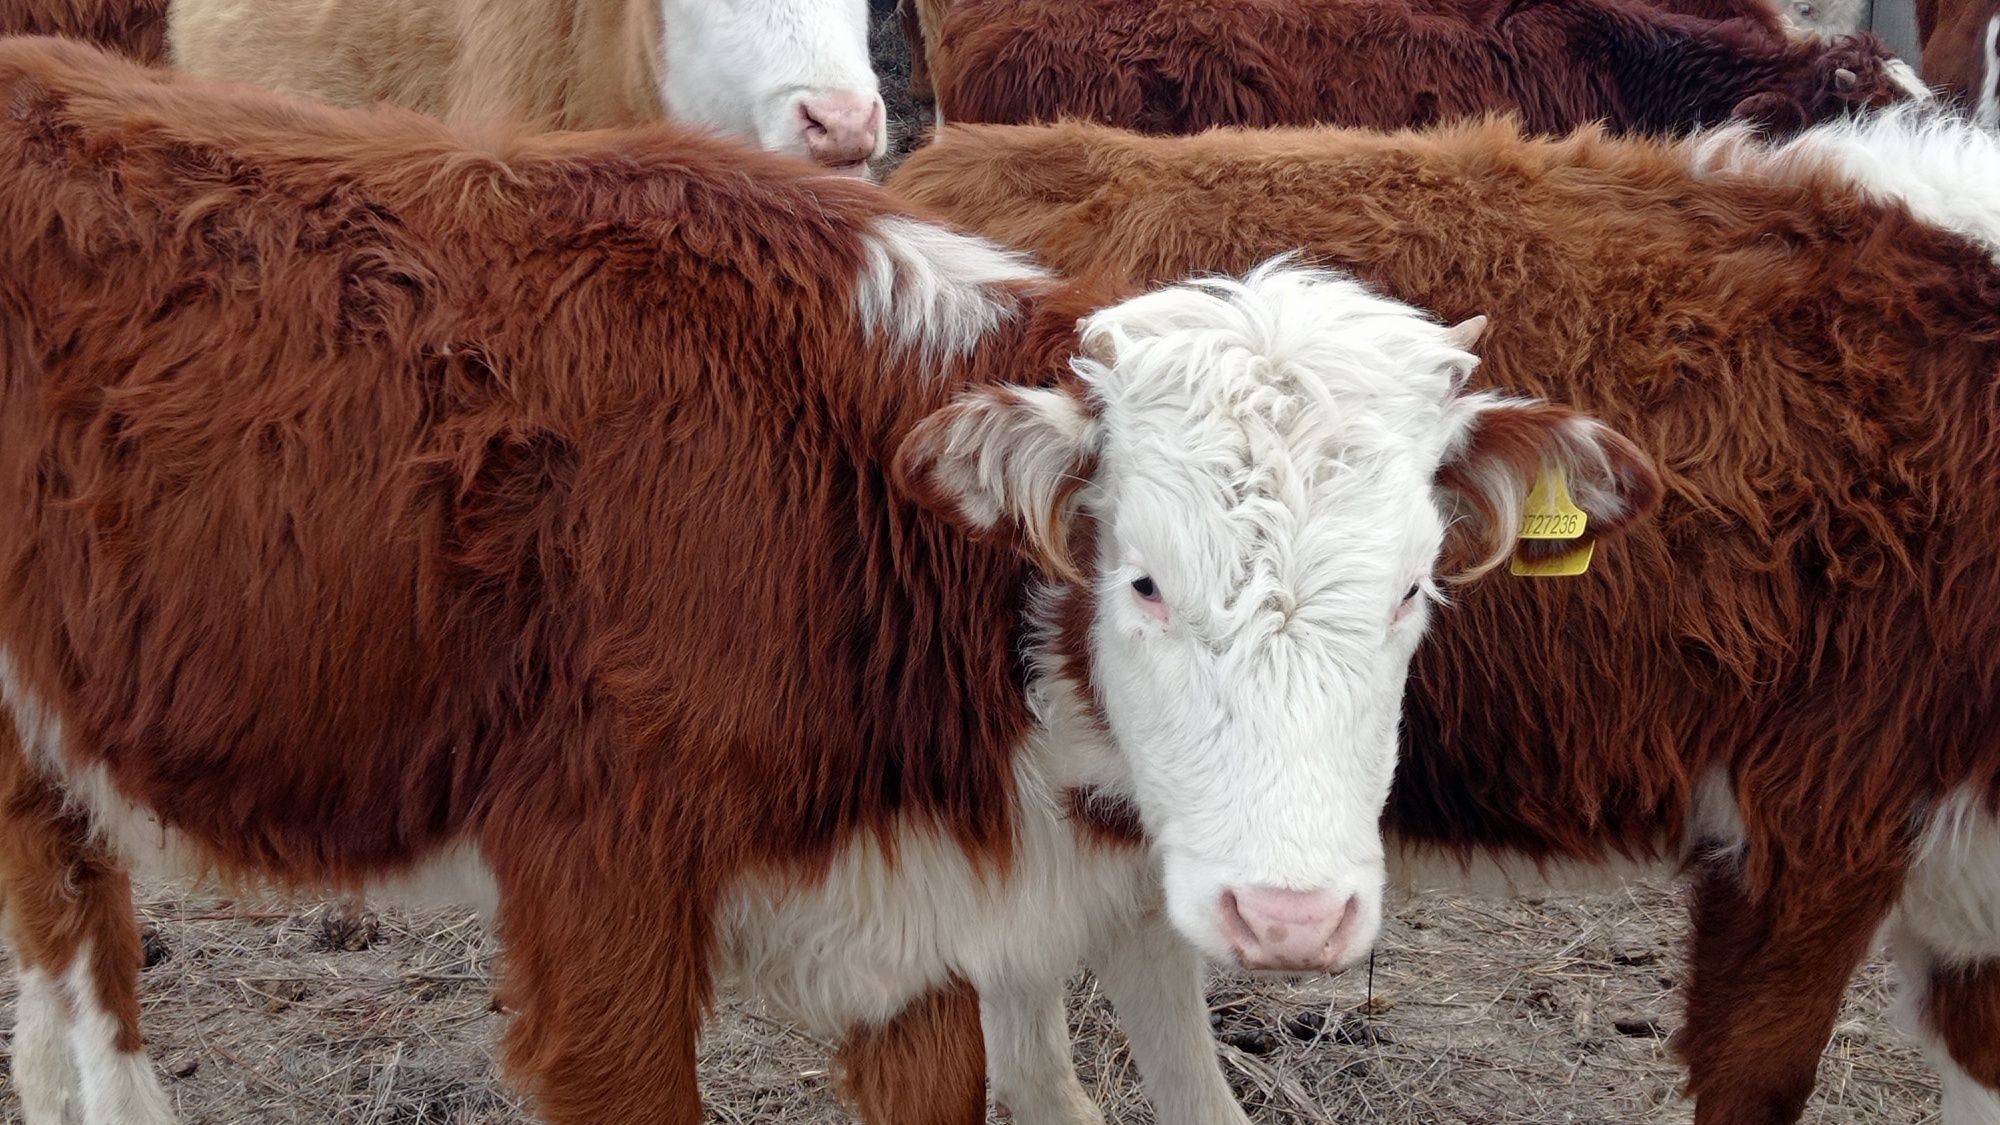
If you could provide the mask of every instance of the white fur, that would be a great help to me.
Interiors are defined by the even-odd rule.
[[[2000,15],[1995,15],[1987,21],[1982,40],[1982,58],[1981,83],[1973,120],[1988,128],[2000,128]]]
[[[933,479],[956,499],[961,516],[977,528],[990,529],[1009,515],[1035,535],[1042,533],[1039,513],[1053,510],[1059,489],[1071,471],[1098,444],[1096,421],[1073,396],[1060,391],[1004,385],[984,395],[968,396],[960,400],[960,411],[946,433],[932,470]]]
[[[1103,1125],[1104,1116],[1081,1084],[1072,1063],[1063,977],[1014,982],[980,996],[991,1101],[1014,1121],[1069,1125]]]
[[[1398,616],[1408,590],[1428,583],[1446,523],[1432,485],[1445,455],[1485,402],[1454,397],[1456,383],[1477,360],[1454,344],[1451,330],[1344,277],[1274,265],[1239,282],[1200,281],[1140,296],[1087,318],[1078,369],[1101,418],[1098,469],[1081,502],[1098,519],[1100,583],[1092,665],[1103,706],[1129,766],[1138,810],[1162,857],[1167,915],[1208,956],[1234,959],[1220,904],[1226,890],[1260,887],[1319,890],[1360,901],[1358,920],[1341,961],[1363,958],[1379,926],[1385,857],[1377,824],[1393,769],[1403,681],[1426,617],[1422,604]],[[1165,620],[1141,605],[1130,585],[1143,576],[1157,584]]]
[[[1044,283],[1049,276],[1026,257],[979,238],[905,216],[882,216],[863,237],[865,260],[857,285],[857,312],[864,332],[886,336],[935,360],[968,355],[990,332],[1020,308],[1019,283]]]
[[[664,30],[663,102],[671,115],[756,139],[763,148],[804,155],[798,112],[802,99],[843,90],[880,102],[879,85],[868,53],[868,0],[661,0]],[[886,111],[878,116],[876,156],[886,149]]]
[[[1689,164],[1698,175],[1742,175],[1798,180],[1831,174],[1842,176],[1876,198],[1902,202],[1921,220],[1964,236],[2000,257],[2000,193],[1991,188],[2000,177],[2000,135],[1926,106],[1904,104],[1877,113],[1818,126],[1789,141],[1774,145],[1759,140],[1752,130],[1738,126],[1711,131],[1689,142]]]
[[[1201,959],[1156,911],[1146,911],[1130,926],[1101,941],[1089,960],[1101,986],[1116,1008],[1160,1125],[1247,1125],[1247,1118],[1230,1089],[1217,1062],[1217,1045],[1209,1029]]]
[[[143,1051],[121,1051],[116,1044],[118,1025],[113,1016],[101,1007],[90,970],[90,949],[87,943],[78,950],[62,981],[70,1010],[69,1038],[81,1080],[83,1125],[174,1125],[175,1114]]]
[[[72,1125],[76,1121],[73,1097],[77,1081],[66,1037],[66,1004],[61,985],[40,969],[26,969],[18,975],[11,1073],[23,1113],[23,1125]]]
[[[1884,71],[1916,102],[1926,102],[1935,100],[1936,95],[1921,79],[1917,72],[1910,64],[1899,58],[1891,58],[1884,61]]]
[[[985,989],[1030,988],[1066,978],[1104,928],[1117,925],[1140,908],[1148,889],[1143,855],[1080,847],[1055,796],[1078,777],[1066,765],[1050,741],[1042,739],[1023,756],[1015,778],[1020,794],[1015,856],[1008,876],[973,863],[955,843],[927,824],[909,824],[895,836],[893,864],[871,836],[847,846],[824,880],[801,889],[752,877],[733,894],[722,928],[718,966],[736,987],[754,993],[784,1017],[831,1036],[856,1022],[883,1023],[911,999],[954,973]]]
[[[1960,791],[1940,804],[1919,844],[1917,861],[1904,886],[1900,918],[1933,955],[1949,963],[2000,959],[2000,824],[1987,809],[1983,795]]]

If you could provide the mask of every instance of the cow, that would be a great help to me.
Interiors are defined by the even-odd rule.
[[[77,39],[119,52],[144,63],[164,62],[168,0],[0,0],[0,35],[54,35]]]
[[[1058,270],[1124,272],[1137,282],[1234,267],[1284,247],[1451,318],[1475,308],[1491,318],[1481,384],[1566,401],[1604,419],[1657,456],[1666,494],[1657,516],[1620,540],[1606,564],[1568,582],[1486,579],[1459,587],[1416,661],[1404,710],[1403,754],[1385,822],[1398,879],[1424,887],[1683,867],[1694,883],[1685,1024],[1675,1037],[1700,1125],[1777,1125],[1798,1120],[1848,981],[1882,930],[1898,963],[1915,1029],[1943,1076],[1946,1125],[2000,1121],[2000,581],[1991,563],[2000,525],[2000,220],[1988,186],[2000,178],[2000,138],[1945,114],[1907,107],[1770,142],[1737,125],[1669,141],[1584,132],[1536,140],[1504,120],[1393,134],[1323,128],[1148,138],[1092,125],[947,127],[892,177],[892,190],[968,228],[1036,253]]]
[[[1776,8],[1764,0],[1660,0],[1651,6],[1663,11],[1715,20],[1748,19],[1774,33],[1787,29],[1799,35],[1835,36],[1852,34],[1865,28],[1866,5],[1858,0],[1790,0]],[[932,102],[935,96],[929,73],[929,61],[936,48],[936,36],[950,10],[950,0],[897,0],[896,13],[910,57],[909,78],[911,97],[922,102]]]
[[[8,40],[0,52],[0,524],[0,694],[19,738],[9,800],[50,843],[6,875],[8,900],[83,866],[145,858],[306,894],[456,874],[491,904],[505,949],[506,1063],[551,1123],[698,1122],[694,1038],[723,979],[812,1029],[856,1036],[862,1090],[898,1092],[864,1057],[903,1043],[883,1025],[915,997],[1052,991],[1083,950],[1160,917],[1186,948],[1253,970],[1327,969],[1363,959],[1379,925],[1384,856],[1376,823],[1390,783],[1403,678],[1450,559],[1489,567],[1511,550],[1532,482],[1561,473],[1601,533],[1648,511],[1659,482],[1639,449],[1587,417],[1539,400],[1461,393],[1482,321],[1446,325],[1338,274],[1286,262],[1134,292],[1111,278],[1069,280],[910,212],[873,187],[667,125],[629,131],[496,137],[385,106],[353,111],[140,67],[61,40]],[[24,959],[23,1090],[47,1091],[67,1029],[89,1125],[167,1120],[131,1020],[95,998],[134,971],[127,891],[114,876]],[[1077,791],[1131,807],[1158,847],[1105,849],[1071,823]]]
[[[353,106],[382,100],[434,115],[524,122],[552,130],[627,126],[666,116],[743,136],[768,149],[803,156],[856,175],[886,149],[886,115],[867,49],[867,0],[744,0],[724,5],[702,0],[257,0],[171,0],[167,42],[174,65],[193,72]]]
[[[1923,77],[1971,115],[1976,122],[1990,128],[2000,128],[2000,4],[1990,0],[1918,0],[1915,7],[1922,50],[1921,65]]]
[[[1074,117],[1152,133],[1189,133],[1212,127],[1335,124],[1382,129],[1414,127],[1502,110],[1517,113],[1533,132],[1559,133],[1599,120],[1622,132],[1675,133],[1737,117],[1787,131],[1864,107],[1929,96],[1915,74],[1871,35],[1799,40],[1777,32],[1771,17],[1720,22],[1662,12],[1631,0],[1297,0],[957,0],[938,31],[928,67],[940,121],[969,123],[1032,123]]]

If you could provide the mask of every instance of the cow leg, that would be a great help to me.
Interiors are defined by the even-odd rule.
[[[1248,1119],[1222,1073],[1208,1016],[1201,956],[1180,937],[1156,910],[1143,915],[1128,931],[1102,943],[1091,959],[1091,967],[1118,1011],[1157,1120],[1164,1125],[1247,1125]]]
[[[1940,1074],[1942,1089],[1942,1125],[2000,1125],[2000,958],[1958,964],[1939,957],[1922,938],[1906,925],[1901,926],[1892,947],[1902,983],[1905,1016],[1924,1046],[1926,1056]]]
[[[1902,984],[1902,1013],[1942,1078],[1943,1125],[2000,1125],[2000,823],[1982,794],[1961,794],[1935,810],[1930,831],[1917,849],[1918,861],[1904,890],[1891,948]]]
[[[915,999],[889,1023],[879,1028],[856,1028],[845,1037],[837,1053],[841,1092],[865,1125],[983,1125],[986,1119],[986,1064],[977,991],[960,980]]]
[[[1815,1084],[1818,1061],[1829,1038],[1848,983],[1869,952],[1876,930],[1895,904],[1901,873],[1893,870],[1857,871],[1831,861],[1795,864],[1798,881],[1752,898],[1732,865],[1718,864],[1700,873],[1696,890],[1687,1024],[1675,1042],[1689,1069],[1689,1091],[1696,1101],[1696,1125],[1791,1125],[1798,1120]]]
[[[505,1037],[505,1067],[535,1097],[540,1116],[551,1125],[697,1125],[703,1118],[696,1071],[696,1041],[709,996],[707,934],[700,929],[694,889],[703,884],[691,871],[648,867],[653,852],[639,832],[599,825],[574,826],[542,819],[543,830],[524,836],[495,830],[480,842],[499,889],[499,930],[505,954],[502,996],[514,1015]],[[539,823],[534,814],[501,815],[495,823]]]
[[[1102,1125],[1102,1113],[1080,1083],[1074,1065],[1065,1002],[1065,981],[1053,976],[1046,979],[987,983],[980,992],[981,1012],[994,1103],[1004,1108],[1019,1125]]]
[[[79,1111],[84,1125],[172,1125],[174,1112],[144,1053],[139,1023],[138,978],[143,959],[128,877],[122,865],[96,841],[85,818],[65,806],[61,794],[28,764],[9,722],[0,749],[0,875],[22,987],[14,1068],[27,1122],[60,1122]]]
[[[18,969],[11,1075],[20,1102],[24,1125],[70,1125],[74,1120],[74,1094],[79,1085],[66,1038],[66,1007],[61,984],[39,968]]]

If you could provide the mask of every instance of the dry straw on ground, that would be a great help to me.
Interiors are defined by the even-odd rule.
[[[1624,893],[1497,902],[1430,895],[1404,904],[1388,928],[1375,966],[1372,1004],[1365,970],[1297,983],[1216,980],[1209,991],[1225,1067],[1257,1122],[1375,1125],[1536,1125],[1688,1122],[1691,1110],[1674,1093],[1679,1075],[1663,1039],[1678,1022],[1679,1004],[1671,994],[1682,922],[1676,893],[1636,887]],[[175,896],[153,888],[142,913],[157,937],[143,995],[151,1050],[186,1125],[498,1125],[532,1121],[495,1073],[492,1048],[503,1018],[490,1010],[494,944],[479,922],[460,912],[364,917],[331,905],[294,912]],[[829,1125],[850,1120],[831,1096],[825,1045],[748,1006],[727,1005],[704,1042],[703,1077],[711,1120],[752,1125]],[[1810,1125],[1936,1120],[1931,1076],[1886,1017],[1887,975],[1876,965],[1862,978],[1824,1060]],[[1087,978],[1072,990],[1076,1063],[1112,1123],[1151,1123],[1114,1017]],[[11,1021],[11,982],[0,985],[0,1019]],[[19,1120],[10,1094],[0,1097],[0,1120]]]

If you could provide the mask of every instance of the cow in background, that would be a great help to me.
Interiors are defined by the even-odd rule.
[[[1631,434],[1660,458],[1666,493],[1660,512],[1579,577],[1559,582],[1495,576],[1458,588],[1418,657],[1405,707],[1404,752],[1384,825],[1416,886],[1561,882],[1644,866],[1685,869],[1695,882],[1686,1021],[1676,1037],[1701,1125],[1789,1125],[1799,1119],[1850,977],[1886,930],[1917,1034],[1944,1078],[1945,1125],[2000,1122],[2000,571],[2000,208],[2000,136],[1914,107],[1814,129],[1779,145],[1738,126],[1669,142],[1585,132],[1537,140],[1500,121],[1388,135],[1354,130],[1220,130],[1188,138],[1143,137],[1095,126],[949,127],[899,169],[891,188],[945,216],[1069,270],[1122,271],[1141,281],[1233,268],[1283,246],[1450,316],[1488,314],[1483,386],[1574,402]],[[1045,1088],[1068,1070],[1068,1055],[1017,1067]],[[1174,1098],[1224,1114],[1225,1092],[1194,1086]],[[1199,1006],[1196,979],[1183,973],[1157,990]],[[1145,966],[1112,965],[1126,991]],[[1032,1021],[999,1006],[996,1024]]]
[[[1152,133],[1190,133],[1217,126],[1335,124],[1373,128],[1413,127],[1498,112],[1516,113],[1534,132],[1559,133],[1599,120],[1619,131],[1674,133],[1735,118],[1789,131],[1860,109],[1929,95],[1910,69],[1867,33],[1828,41],[1783,35],[1772,15],[1720,22],[1659,11],[1635,0],[1266,0],[955,0],[937,33],[929,70],[941,121],[1026,124],[1075,117]]]
[[[173,64],[189,71],[352,106],[384,101],[438,116],[523,122],[538,128],[585,129],[630,125],[666,116],[743,136],[770,150],[803,156],[857,174],[886,147],[886,118],[868,53],[865,0],[550,0],[171,0],[168,39]]]
[[[1922,76],[1972,116],[1976,122],[1990,128],[2000,127],[2000,4],[1992,0],[1916,0],[1916,11],[1922,45]]]
[[[788,1017],[877,1053],[906,1042],[879,1027],[925,991],[965,984],[1036,1011],[1085,950],[1165,917],[1187,950],[1250,968],[1329,969],[1364,958],[1379,923],[1386,799],[1405,673],[1448,559],[1490,567],[1511,547],[1531,480],[1559,470],[1604,533],[1647,511],[1658,489],[1649,461],[1620,436],[1557,405],[1462,392],[1480,321],[1449,327],[1341,276],[1281,263],[1137,294],[1053,278],[1021,259],[897,209],[877,191],[673,128],[468,141],[403,110],[348,111],[138,68],[68,42],[14,39],[0,51],[0,451],[0,695],[19,735],[4,808],[35,817],[50,847],[2,849],[10,914],[67,871],[160,851],[190,867],[298,891],[355,890],[448,867],[491,895],[504,948],[508,1067],[559,1125],[698,1122],[694,1041],[724,973]],[[77,1066],[86,1125],[153,1125],[168,1118],[126,1012],[99,1005],[101,981],[135,969],[122,879],[92,881],[88,910],[30,943],[16,1068],[36,1078]],[[1158,850],[1102,849],[1077,836],[1070,794],[1085,792],[1135,811]],[[910,1092],[861,1061],[859,1090]]]

